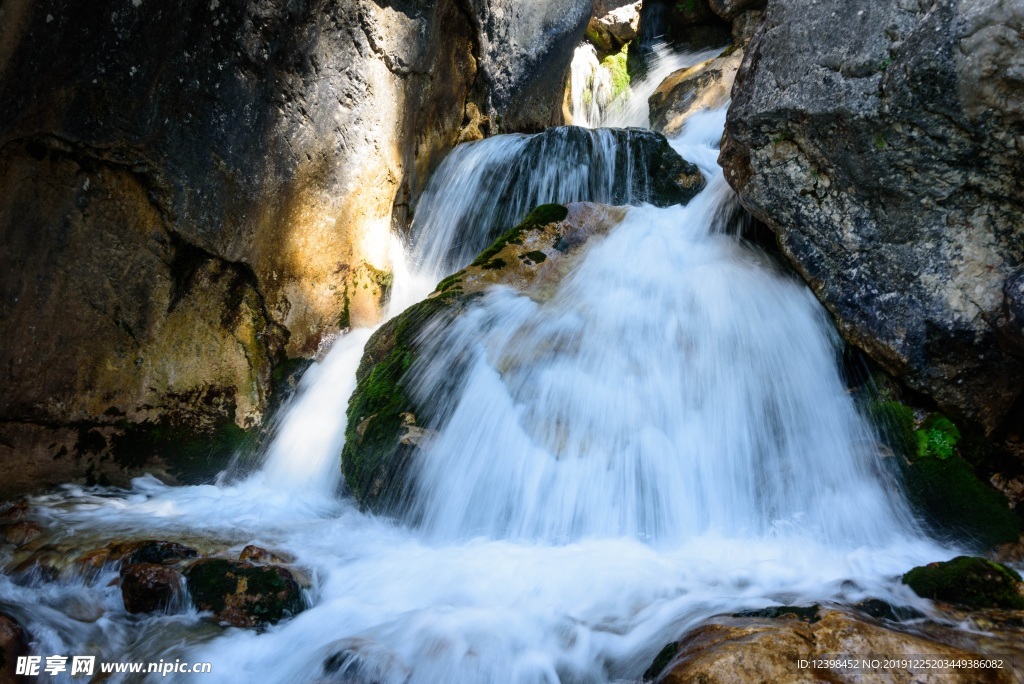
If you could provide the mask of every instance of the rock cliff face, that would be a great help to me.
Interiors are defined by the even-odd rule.
[[[573,53],[583,36],[594,9],[591,0],[470,0],[480,36],[480,67],[486,91],[486,104],[500,132],[520,131],[535,132],[548,126],[564,123],[561,109],[564,86]]]
[[[782,249],[834,315],[843,334],[904,382],[934,399],[941,408],[991,432],[1020,411],[1011,408],[1024,386],[1020,286],[1024,255],[1024,203],[1018,188],[1024,173],[1024,8],[1018,2],[937,0],[883,3],[856,0],[840,3],[780,0],[770,3],[738,73],[721,158],[729,180],[748,209],[777,232]]]
[[[443,155],[488,113],[523,112],[502,118],[504,127],[537,127],[559,116],[560,104],[537,97],[546,77],[563,79],[570,57],[559,51],[581,35],[590,11],[579,26],[547,5],[544,12],[500,12],[500,3],[339,0],[184,0],[170,4],[139,0],[9,0],[0,9],[0,201],[0,373],[0,495],[75,478],[123,480],[126,465],[151,467],[156,446],[199,434],[235,434],[260,423],[284,359],[313,357],[325,338],[345,327],[375,322],[390,284],[390,230],[406,226],[408,209]],[[539,45],[538,58],[550,75],[522,60]],[[116,442],[128,433],[134,454],[117,453]],[[535,25],[517,23],[519,13],[547,17]],[[160,432],[140,435],[141,425]]]

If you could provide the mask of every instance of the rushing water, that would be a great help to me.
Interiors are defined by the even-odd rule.
[[[394,521],[367,516],[336,494],[345,405],[367,331],[350,332],[304,379],[260,473],[234,484],[171,489],[145,477],[129,492],[74,489],[36,500],[40,513],[82,549],[120,538],[176,538],[241,547],[251,542],[291,554],[314,575],[309,610],[262,633],[212,626],[194,612],[141,618],[125,614],[112,573],[53,582],[0,580],[0,606],[26,622],[38,640],[37,654],[96,654],[106,659],[209,661],[215,670],[203,682],[627,682],[639,676],[662,645],[709,615],[774,604],[873,597],[925,606],[896,580],[908,567],[953,555],[922,536],[888,477],[872,435],[843,388],[836,366],[837,337],[809,291],[728,232],[733,199],[715,162],[724,112],[694,115],[675,146],[709,176],[709,187],[685,208],[635,207],[606,238],[596,239],[550,300],[539,303],[505,288],[495,289],[436,342],[437,354],[459,354],[469,369],[459,392],[448,398],[436,441],[419,461],[409,519]],[[397,272],[392,312],[426,294],[439,277],[473,257],[499,225],[541,201],[587,199],[589,184],[565,185],[563,174],[517,180],[511,208],[487,194],[512,182],[493,178],[529,139],[512,135],[456,149],[416,211],[419,246],[410,250],[411,268]],[[416,391],[429,396],[436,387],[431,365],[415,368]],[[341,673],[323,675],[324,660],[341,653],[348,659]],[[553,150],[538,168],[556,167],[561,157]]]
[[[649,98],[663,81],[674,72],[700,63],[721,54],[720,48],[697,52],[674,52],[665,42],[655,42],[646,48],[645,70],[642,76],[630,84],[626,91],[616,96],[610,71],[602,65],[594,46],[587,41],[576,49],[571,67],[570,90],[570,110],[573,124],[586,127],[647,127],[649,120]]]

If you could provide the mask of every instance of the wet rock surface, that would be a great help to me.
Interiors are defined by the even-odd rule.
[[[695,113],[724,107],[729,101],[736,73],[742,61],[744,52],[742,48],[737,48],[718,57],[672,74],[659,86],[649,99],[651,127],[669,137],[678,135],[689,118]]]
[[[987,660],[986,652],[1005,654],[1006,642],[990,651],[976,643],[951,645],[929,635],[911,632],[909,628],[871,619],[845,610],[814,607],[806,616],[781,611],[778,617],[718,617],[689,632],[663,652],[644,678],[662,683],[691,682],[774,682],[787,683],[880,681],[906,683],[932,680],[939,676],[943,682],[1013,682],[1015,675],[1011,657],[1003,657],[1003,668],[943,668],[941,672],[924,664],[925,659]],[[907,660],[906,666],[885,667],[880,654],[890,660]],[[873,661],[856,668],[842,666],[853,659]]]
[[[776,231],[782,249],[834,316],[843,335],[907,385],[927,395],[952,417],[963,418],[991,433],[1020,417],[1012,408],[1024,383],[1014,283],[1024,256],[1021,228],[1024,209],[1015,185],[1024,172],[1019,148],[1024,130],[1024,101],[1018,76],[1024,11],[1017,4],[955,2],[877,4],[859,0],[845,3],[787,0],[770,4],[739,69],[721,155],[726,174],[745,207]]]
[[[184,583],[184,578],[178,570],[154,563],[134,563],[123,566],[120,573],[120,588],[125,609],[130,613],[173,612],[182,603]]]

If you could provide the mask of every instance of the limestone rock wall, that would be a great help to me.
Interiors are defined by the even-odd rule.
[[[932,398],[944,410],[990,431],[1020,429],[1021,410],[1014,407],[1024,385],[1019,281],[1024,261],[1024,206],[1018,186],[1024,175],[1024,37],[1024,5],[1007,0],[901,2],[778,0],[770,2],[738,73],[721,156],[729,180],[748,209],[777,232],[782,249],[835,317],[842,334],[907,384]]]
[[[166,436],[130,440],[135,454],[118,453],[117,439],[146,425],[184,437],[259,426],[285,360],[313,357],[330,336],[349,326],[376,323],[390,284],[390,230],[405,228],[415,199],[438,162],[462,136],[465,124],[478,125],[490,111],[524,112],[521,120],[506,115],[506,125],[530,126],[560,116],[560,102],[548,104],[534,92],[539,66],[524,61],[531,54],[563,75],[571,57],[539,47],[577,41],[575,19],[545,5],[536,24],[530,2],[508,3],[502,19],[496,2],[474,6],[465,0],[187,0],[165,4],[151,0],[8,0],[0,8],[0,248],[0,469],[6,469],[0,495],[72,479],[122,481],[129,472],[161,460],[158,445],[176,441]],[[505,71],[480,79],[480,63],[505,65]]]

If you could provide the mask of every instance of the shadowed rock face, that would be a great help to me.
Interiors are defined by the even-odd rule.
[[[563,123],[561,105],[570,62],[574,51],[582,38],[594,10],[592,0],[468,0],[480,35],[480,66],[486,87],[486,105],[499,132],[521,131],[532,132]]]
[[[284,360],[310,357],[339,328],[376,322],[390,283],[389,231],[407,222],[407,208],[444,154],[460,139],[468,112],[489,101],[529,114],[546,124],[561,104],[530,100],[539,83],[537,69],[513,61],[542,44],[575,43],[575,26],[562,20],[521,27],[516,13],[484,20],[461,0],[435,2],[340,0],[186,0],[175,3],[53,0],[11,0],[0,7],[0,291],[0,386],[0,496],[61,481],[120,482],[141,467],[186,479],[197,458],[171,462],[161,447],[197,437],[224,443],[202,472],[215,471],[237,444],[237,433],[261,424]],[[477,79],[482,30],[516,24],[518,53],[496,44],[484,59],[514,67],[502,82]],[[570,58],[552,50],[539,55],[562,83]]]
[[[1024,361],[1018,287],[1024,256],[1024,210],[1018,185],[1024,174],[1024,89],[1022,85],[1024,12],[1019,3],[954,1],[875,3],[859,0],[840,3],[782,0],[770,4],[738,73],[721,156],[727,177],[746,207],[776,231],[783,250],[833,314],[843,335],[912,387],[929,395],[945,410],[992,431],[1005,421],[1024,384]]]

